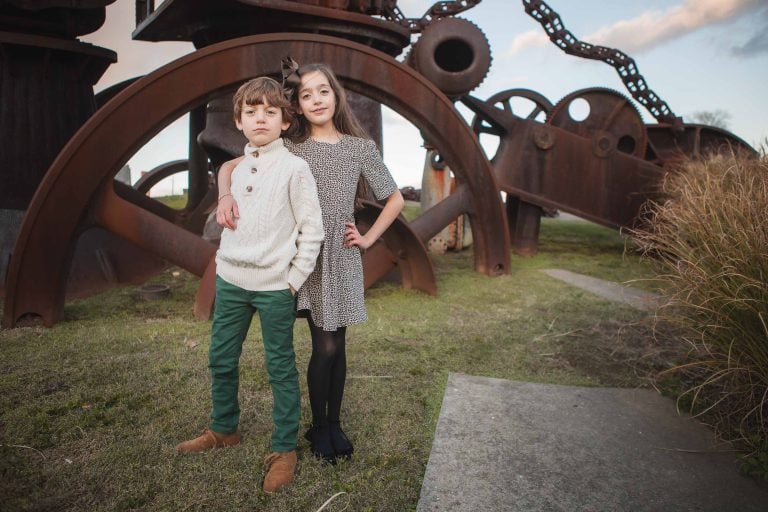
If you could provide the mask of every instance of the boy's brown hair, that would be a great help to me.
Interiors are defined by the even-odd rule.
[[[267,104],[271,106],[280,108],[282,112],[283,121],[292,122],[293,118],[291,104],[285,95],[282,86],[270,77],[259,77],[250,80],[239,87],[233,98],[233,115],[235,122],[239,122],[242,112],[243,104],[248,105],[256,105]]]

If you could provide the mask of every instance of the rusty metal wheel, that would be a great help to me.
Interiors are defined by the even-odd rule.
[[[544,121],[553,107],[552,103],[543,95],[533,90],[522,88],[515,88],[496,93],[485,101],[487,105],[499,111],[500,115],[516,117],[529,120]],[[499,138],[497,149],[491,159],[492,163],[498,153],[503,153],[506,131],[501,127],[488,118],[476,114],[473,119],[471,125],[477,136],[488,135]]]
[[[584,137],[595,140],[598,148],[605,153],[615,150],[637,158],[645,159],[648,140],[647,129],[638,110],[629,98],[614,90],[603,88],[588,88],[571,93],[559,101],[552,109],[547,118],[547,123]],[[579,113],[579,102],[583,102]]]
[[[171,121],[191,109],[198,111],[208,99],[256,75],[279,75],[280,55],[291,55],[300,62],[328,62],[347,88],[387,105],[414,124],[436,146],[463,183],[453,195],[424,214],[409,226],[421,241],[436,225],[439,230],[462,213],[471,214],[476,271],[491,275],[507,273],[509,262],[509,240],[506,234],[506,220],[489,164],[468,124],[457,113],[451,101],[425,78],[387,55],[356,43],[320,35],[276,34],[241,38],[214,45],[172,62],[130,85],[95,113],[62,150],[43,179],[26,214],[9,269],[2,325],[12,327],[25,315],[37,316],[47,326],[61,319],[72,250],[85,213],[90,211],[93,223],[147,251],[202,277],[209,267],[216,247],[143,206],[149,199],[131,187],[117,185],[112,178],[136,150]]]

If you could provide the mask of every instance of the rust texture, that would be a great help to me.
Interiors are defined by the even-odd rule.
[[[258,75],[280,76],[280,58],[290,55],[299,62],[326,62],[336,71],[373,138],[381,145],[381,104],[386,105],[414,124],[423,136],[432,167],[449,169],[455,178],[445,194],[448,170],[438,199],[410,224],[400,218],[363,257],[366,287],[382,279],[399,279],[403,286],[434,294],[438,289],[426,246],[435,235],[449,233],[459,248],[471,239],[476,271],[491,275],[508,273],[511,250],[523,255],[536,253],[542,214],[561,210],[610,227],[631,226],[671,162],[731,149],[755,151],[728,131],[701,125],[687,125],[647,86],[631,58],[617,50],[588,45],[568,32],[557,14],[542,1],[522,0],[523,9],[539,21],[553,42],[569,54],[606,61],[621,73],[632,98],[659,120],[659,124],[645,125],[631,97],[602,87],[574,91],[555,103],[527,88],[502,91],[485,100],[470,95],[489,72],[492,51],[481,28],[456,16],[481,0],[437,1],[421,18],[405,18],[394,0],[166,0],[155,7],[154,0],[137,0],[134,38],[149,41],[183,40],[192,42],[198,50],[145,76],[127,80],[93,96],[92,87],[115,56],[111,51],[76,42],[73,37],[94,30],[103,23],[105,0],[48,0],[43,11],[24,10],[27,1],[6,1],[0,9],[0,92],[4,105],[13,103],[14,135],[15,148],[3,144],[0,209],[27,209],[7,271],[3,326],[12,327],[33,319],[49,326],[61,319],[65,299],[128,283],[139,283],[171,264],[201,277],[194,307],[195,316],[208,318],[213,301],[217,235],[209,230],[216,197],[216,172],[221,163],[241,153],[245,141],[231,119],[231,94],[241,82]],[[161,164],[131,187],[113,179],[132,155],[175,118],[189,113],[189,158]],[[154,183],[180,172],[189,171],[188,202],[182,209],[172,209],[145,195]],[[66,97],[43,138],[35,101],[19,101],[20,89],[38,99],[54,93]],[[371,225],[382,206],[370,201],[357,217],[361,231]],[[478,140],[480,136],[497,138],[496,153],[486,156]],[[470,124],[457,113],[453,102],[460,101],[476,115]],[[13,30],[2,24],[23,11],[23,25]],[[587,104],[583,118],[575,118],[573,105]],[[83,17],[63,17],[62,12],[79,9]],[[527,111],[513,106],[513,99],[528,102]],[[56,80],[36,84],[42,76],[56,76]],[[394,59],[407,50],[406,65]],[[36,157],[32,171],[21,164]],[[411,35],[420,36],[411,47]]]
[[[469,192],[445,222],[439,209],[434,208],[422,215],[420,224],[442,224],[437,231],[463,213],[471,214],[476,269],[489,275],[508,271],[509,240],[495,232],[500,225],[506,232],[506,220],[489,163],[470,128],[457,113],[449,100],[421,75],[381,53],[358,44],[331,37],[293,34],[289,37],[277,35],[253,36],[211,46],[181,59],[130,85],[99,110],[67,144],[44,178],[26,216],[10,268],[3,322],[10,327],[27,315],[37,316],[48,326],[61,318],[71,246],[83,222],[80,215],[92,205],[99,205],[91,223],[101,226],[162,258],[200,275],[204,274],[214,251],[185,229],[127,199],[121,200],[112,178],[132,152],[148,140],[157,128],[205,99],[211,92],[236,85],[253,76],[279,73],[279,61],[268,57],[275,55],[291,55],[298,60],[328,62],[348,88],[386,104],[421,128],[425,136],[433,140]],[[366,84],[367,73],[388,79]],[[117,225],[122,217],[130,220],[125,227]],[[417,251],[416,245],[405,241],[407,248]],[[111,136],[117,129],[123,135],[117,139]],[[207,73],[208,69],[219,69],[221,73]],[[414,229],[414,238],[424,239]],[[78,183],[74,190],[66,184]]]

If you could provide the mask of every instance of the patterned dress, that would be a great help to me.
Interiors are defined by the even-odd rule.
[[[297,307],[298,311],[309,310],[314,324],[329,332],[348,325],[363,322],[367,319],[364,301],[363,271],[360,250],[356,247],[348,248],[344,246],[345,223],[354,222],[354,202],[359,176],[365,176],[376,199],[385,199],[397,190],[397,185],[382,160],[376,145],[372,140],[343,135],[340,141],[334,144],[316,141],[310,137],[301,143],[294,143],[286,139],[285,144],[290,151],[307,162],[316,181],[325,234],[324,242],[314,270],[298,292]]]

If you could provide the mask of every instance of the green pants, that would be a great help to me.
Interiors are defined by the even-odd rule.
[[[278,452],[292,451],[296,448],[300,414],[300,390],[293,346],[293,328],[295,320],[295,306],[294,299],[289,289],[274,291],[248,291],[231,284],[217,276],[215,308],[212,325],[212,337],[209,352],[209,365],[212,381],[212,397],[211,430],[220,433],[232,433],[238,428],[240,413],[238,397],[239,379],[239,358],[254,312],[259,311],[267,370],[273,397],[272,417],[274,425],[272,437],[272,450]]]

